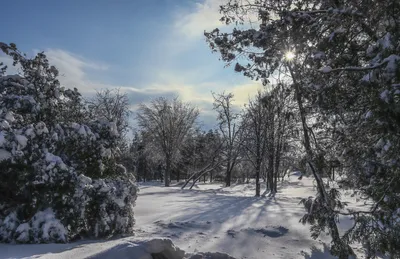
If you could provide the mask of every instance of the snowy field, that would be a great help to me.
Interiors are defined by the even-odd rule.
[[[28,245],[14,245],[0,244],[0,258],[85,258],[89,257],[98,258],[137,258],[124,251],[124,257],[117,254],[128,247],[132,247],[139,242],[156,238],[169,238],[178,247],[190,253],[199,252],[224,252],[236,258],[288,258],[328,258],[333,258],[328,251],[329,237],[323,236],[316,240],[310,239],[309,226],[304,226],[298,221],[304,214],[304,208],[299,203],[302,198],[315,195],[315,189],[312,179],[304,177],[301,181],[293,174],[288,180],[282,184],[275,198],[271,197],[254,197],[254,184],[239,184],[225,188],[218,184],[198,184],[191,190],[181,190],[179,186],[165,188],[159,183],[152,183],[140,184],[140,191],[135,209],[136,227],[135,236],[105,241],[85,241],[68,244]],[[342,218],[340,224],[342,230],[350,227],[351,223],[350,219]],[[356,205],[355,198],[347,197],[347,201]]]

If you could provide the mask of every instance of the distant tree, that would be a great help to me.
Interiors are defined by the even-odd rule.
[[[267,173],[267,186],[270,190],[273,196],[277,191],[277,185],[278,179],[281,174],[281,169],[282,159],[286,151],[285,149],[288,145],[288,139],[291,134],[290,130],[296,127],[293,124],[294,116],[292,103],[294,98],[290,98],[290,91],[286,84],[278,83],[263,97],[262,102],[267,112],[266,126],[267,128],[267,156],[268,156],[266,165]]]
[[[187,103],[184,103],[177,98],[171,100],[161,97],[152,101],[149,105],[143,104],[140,105],[137,116],[139,126],[143,130],[145,130],[151,140],[154,147],[158,149],[163,156],[165,166],[164,181],[166,186],[170,186],[170,177],[172,166],[177,160],[184,141],[190,131],[194,129],[196,120],[200,112],[194,107]]]
[[[261,91],[258,91],[256,95],[253,99],[250,99],[248,104],[245,108],[245,112],[243,117],[244,131],[244,136],[243,146],[248,157],[255,170],[256,178],[256,196],[260,196],[260,179],[262,168],[263,161],[266,154],[267,149],[268,125],[267,126],[268,111],[262,102],[264,95]]]
[[[120,133],[121,138],[128,132],[129,128],[129,123],[128,121],[131,114],[129,107],[129,100],[126,93],[122,93],[119,89],[104,89],[106,90],[97,91],[95,96],[87,101],[88,108],[91,118],[102,120],[112,121],[116,123],[117,128]]]
[[[235,111],[233,105],[234,95],[231,93],[225,93],[219,94],[213,93],[214,103],[214,108],[217,112],[218,127],[221,133],[224,145],[223,148],[223,153],[225,161],[225,168],[226,173],[225,178],[225,182],[226,186],[231,186],[232,173],[239,160],[238,160],[240,153],[240,149],[242,138],[242,125],[240,119],[239,113]]]
[[[188,145],[186,151],[186,156],[181,157],[186,160],[188,165],[188,169],[192,171],[192,172],[181,189],[185,188],[189,181],[194,180],[190,188],[192,188],[198,180],[199,181],[203,176],[205,181],[206,175],[210,174],[210,181],[212,181],[212,173],[221,169],[221,165],[223,161],[221,153],[223,147],[223,143],[221,137],[216,133],[211,130],[206,133],[204,132],[198,132],[194,137],[192,145]]]

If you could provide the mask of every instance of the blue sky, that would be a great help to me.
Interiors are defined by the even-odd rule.
[[[209,129],[214,122],[215,114],[212,110],[212,99],[211,92],[231,91],[236,95],[236,104],[241,105],[258,89],[260,85],[233,72],[233,68],[224,68],[224,63],[218,60],[218,54],[212,54],[205,41],[203,31],[220,27],[218,7],[222,0],[107,0],[85,1],[77,0],[59,1],[41,0],[37,1],[17,0],[7,2],[7,12],[2,12],[2,19],[9,22],[3,28],[1,41],[7,43],[14,42],[24,52],[31,55],[37,51],[45,51],[50,60],[60,71],[62,76],[60,80],[66,87],[77,87],[84,95],[88,96],[98,89],[119,87],[129,95],[133,111],[139,102],[149,102],[152,98],[177,94],[185,101],[191,102],[199,107],[202,114],[201,119]],[[0,61],[9,62],[4,56],[0,56]]]

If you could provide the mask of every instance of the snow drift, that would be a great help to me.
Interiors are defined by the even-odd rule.
[[[105,251],[90,257],[92,259],[112,259],[116,258],[121,259],[236,259],[224,253],[210,253],[212,252],[203,253],[189,254],[174,245],[170,239],[153,239],[139,242],[128,242],[120,244]]]

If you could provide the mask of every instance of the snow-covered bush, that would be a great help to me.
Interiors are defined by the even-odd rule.
[[[14,59],[14,64],[18,64],[23,72],[19,75],[4,75],[5,69],[0,69],[0,108],[0,242],[17,242],[26,243],[49,242],[66,242],[72,239],[87,236],[103,237],[118,234],[130,234],[134,225],[133,208],[137,191],[133,176],[129,174],[116,163],[119,134],[114,121],[90,120],[78,91],[61,88],[57,79],[58,71],[49,64],[44,53],[39,53],[34,59],[28,59],[19,53],[13,44],[7,45],[0,42],[0,48]]]

